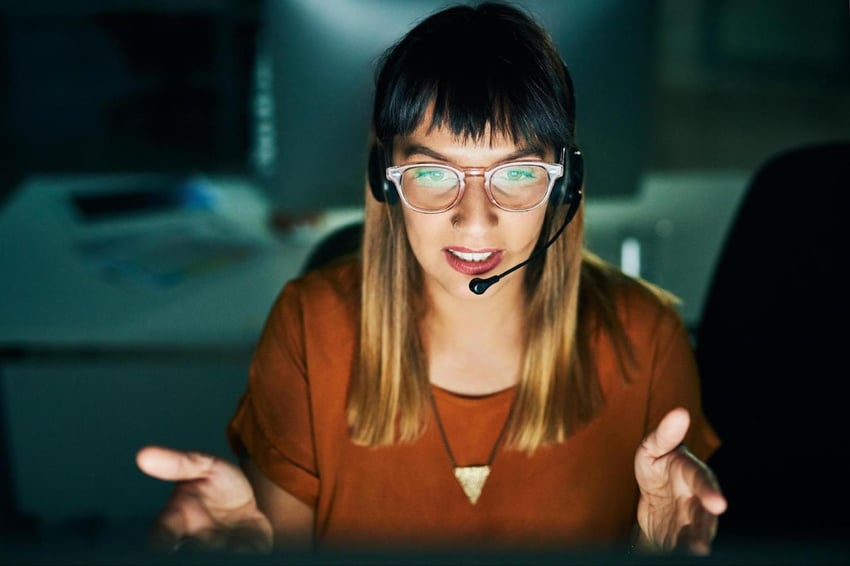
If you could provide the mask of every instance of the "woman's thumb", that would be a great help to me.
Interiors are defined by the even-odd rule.
[[[185,452],[158,446],[146,446],[137,452],[136,457],[137,466],[145,473],[153,477],[164,480],[173,481],[200,479],[208,476],[212,470],[215,459],[211,456],[195,452]]]

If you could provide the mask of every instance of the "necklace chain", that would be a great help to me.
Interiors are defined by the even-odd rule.
[[[509,425],[515,404],[515,396],[512,402],[508,415],[492,448],[486,464],[473,466],[458,466],[447,437],[432,389],[429,388],[429,395],[435,419],[443,445],[452,466],[454,474],[471,503],[476,504],[490,471],[490,468],[501,445]]]

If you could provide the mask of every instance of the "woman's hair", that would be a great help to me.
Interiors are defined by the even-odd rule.
[[[396,136],[410,134],[420,123],[433,104],[432,126],[447,126],[455,134],[480,140],[487,126],[515,141],[536,142],[559,151],[562,146],[574,144],[575,101],[571,80],[564,63],[547,33],[525,13],[507,5],[487,2],[476,7],[457,6],[440,11],[420,23],[384,55],[377,75],[372,124],[378,142],[389,147]]]
[[[454,6],[427,17],[384,54],[378,69],[372,121],[373,141],[389,156],[394,138],[411,133],[430,115],[431,126],[445,127],[459,137],[480,140],[488,133],[550,149],[559,156],[561,148],[575,148],[575,100],[569,72],[549,35],[528,15],[509,5],[487,2],[476,6]],[[528,329],[524,349],[525,355],[507,436],[507,446],[530,451],[543,445],[562,441],[599,411],[603,400],[589,350],[591,319],[579,310],[590,312],[625,345],[621,365],[625,377],[628,354],[624,333],[604,288],[606,266],[599,260],[583,261],[583,206],[542,258],[526,266],[524,276]],[[369,446],[413,440],[423,431],[430,408],[427,363],[417,326],[425,308],[421,269],[409,247],[400,206],[377,202],[367,189],[362,260],[363,277],[360,348],[348,400],[347,415],[353,441]],[[562,224],[569,206],[549,205],[538,245],[543,245]]]

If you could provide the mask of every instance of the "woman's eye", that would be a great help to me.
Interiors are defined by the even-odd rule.
[[[494,183],[521,183],[526,184],[530,182],[534,182],[538,177],[538,173],[535,167],[513,167],[504,169],[498,172],[494,179]]]
[[[430,181],[439,181],[444,179],[446,175],[445,171],[437,169],[422,169],[416,171],[415,176],[416,179]]]
[[[422,185],[443,187],[453,185],[457,183],[457,178],[452,172],[442,168],[437,167],[435,168],[414,168],[408,171],[408,179],[412,182]]]
[[[507,179],[512,180],[516,180],[529,179],[534,177],[533,173],[528,169],[513,168],[506,171],[506,175]]]

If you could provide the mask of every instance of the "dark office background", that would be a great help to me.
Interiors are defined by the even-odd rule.
[[[194,1],[74,0],[6,1],[0,8],[0,195],[7,194],[22,177],[35,172],[222,171],[255,175],[281,207],[299,210],[359,202],[373,63],[377,54],[417,19],[445,4],[434,0],[381,1],[225,0]],[[580,137],[588,162],[590,198],[633,193],[640,175],[649,170],[752,169],[772,152],[792,144],[835,137],[850,130],[848,8],[844,0],[638,0],[527,0],[522,3],[543,20],[564,52],[578,88]],[[305,180],[307,187],[291,187],[284,181],[294,175]]]

